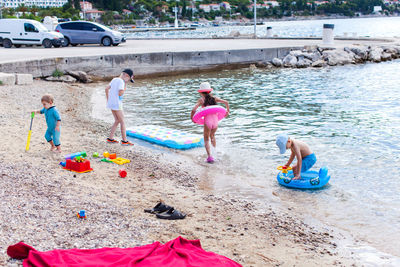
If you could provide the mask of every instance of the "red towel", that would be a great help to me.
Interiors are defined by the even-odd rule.
[[[170,241],[163,245],[159,242],[143,246],[132,248],[111,248],[91,249],[85,250],[83,249],[53,250],[45,252],[40,252],[29,246],[21,242],[7,249],[7,254],[11,257],[19,259],[24,259],[23,267],[42,266],[139,266],[153,267],[166,266],[176,267],[187,266],[205,267],[214,266],[237,267],[241,265],[226,257],[210,252],[203,250],[199,240],[187,240],[181,237]]]

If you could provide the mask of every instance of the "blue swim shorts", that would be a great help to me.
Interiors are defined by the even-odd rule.
[[[60,144],[60,131],[55,131],[57,130],[53,129],[52,130],[48,128],[45,134],[45,138],[47,141],[48,142],[53,141],[53,142],[55,146],[59,146]]]
[[[313,153],[307,156],[302,159],[302,167],[301,172],[304,172],[308,170],[315,164],[317,160],[315,154]]]

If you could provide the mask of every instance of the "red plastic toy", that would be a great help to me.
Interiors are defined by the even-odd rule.
[[[125,178],[127,175],[127,173],[125,169],[120,169],[119,172],[119,174],[121,178]]]
[[[116,159],[116,153],[111,153],[113,154],[109,154],[109,159]]]
[[[75,161],[70,159],[67,159],[66,162],[64,169],[75,172],[79,173],[83,173],[93,171],[93,170],[90,165],[90,161],[85,159],[81,159],[80,162]]]

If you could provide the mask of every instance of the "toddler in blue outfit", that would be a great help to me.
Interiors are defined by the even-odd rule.
[[[296,156],[297,164],[292,167],[293,169],[294,179],[300,179],[301,175],[301,172],[304,172],[310,169],[316,162],[316,157],[314,153],[310,149],[307,144],[301,141],[293,139],[294,138],[289,138],[287,134],[280,134],[276,140],[276,145],[279,147],[281,155],[285,153],[286,149],[291,149],[291,153],[290,157],[288,161],[284,166],[289,167]]]
[[[60,136],[60,132],[61,118],[59,113],[57,109],[54,105],[54,98],[50,95],[44,95],[41,99],[44,108],[37,111],[33,111],[37,114],[44,114],[46,120],[47,126],[47,130],[45,134],[45,139],[50,143],[51,147],[51,151],[55,150],[60,153],[61,151]]]

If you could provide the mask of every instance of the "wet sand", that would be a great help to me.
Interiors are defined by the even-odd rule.
[[[0,124],[3,135],[0,141],[0,196],[1,200],[0,213],[2,217],[0,243],[0,265],[20,265],[21,261],[9,259],[5,252],[7,247],[22,240],[40,251],[55,249],[115,247],[131,247],[148,244],[155,241],[166,242],[179,236],[189,239],[200,239],[204,249],[226,256],[245,266],[343,266],[358,265],[356,261],[340,244],[346,241],[345,237],[326,227],[315,228],[304,223],[289,210],[271,206],[261,210],[253,203],[229,197],[218,196],[199,188],[200,177],[183,164],[167,162],[147,148],[136,145],[132,147],[123,147],[118,144],[107,144],[105,140],[111,125],[90,118],[90,97],[96,85],[67,84],[36,81],[31,86],[0,86]],[[62,154],[52,153],[44,138],[46,123],[43,115],[35,115],[29,153],[24,151],[30,120],[29,111],[41,108],[40,97],[46,93],[52,93],[62,118],[61,134]],[[87,151],[94,171],[86,174],[77,174],[64,170],[58,165],[63,155],[83,150]],[[187,219],[174,221],[163,221],[148,213],[143,213],[143,209],[153,207],[160,199],[188,214]],[[118,176],[119,164],[101,162],[91,157],[93,152],[101,153],[105,151],[116,152],[118,156],[130,159],[131,163],[124,165],[129,175],[124,179]],[[76,218],[76,212],[84,208],[89,216],[85,221]]]

